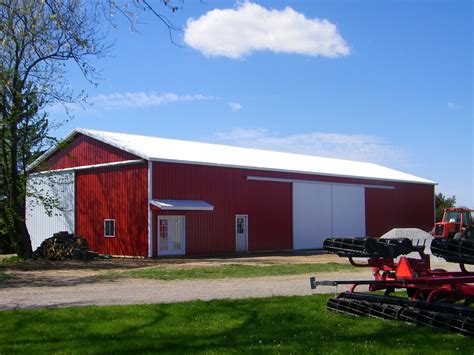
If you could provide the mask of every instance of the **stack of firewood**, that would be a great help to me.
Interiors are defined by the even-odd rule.
[[[87,240],[81,237],[76,236],[67,232],[57,232],[52,237],[43,241],[33,254],[34,258],[50,260],[63,260],[67,259],[82,260],[89,260],[98,256],[98,254],[89,250]]]

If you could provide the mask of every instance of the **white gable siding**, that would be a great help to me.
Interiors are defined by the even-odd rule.
[[[40,245],[42,241],[50,237],[55,233],[61,231],[67,231],[71,233],[75,232],[74,209],[75,194],[74,191],[74,172],[63,172],[61,173],[32,175],[28,178],[27,187],[28,192],[34,196],[27,196],[26,201],[26,224],[31,237],[33,251]],[[50,216],[46,213],[46,209],[37,196],[40,196],[56,204],[60,208],[53,208]]]

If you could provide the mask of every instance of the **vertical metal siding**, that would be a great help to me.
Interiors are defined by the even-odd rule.
[[[367,235],[371,237],[379,237],[393,228],[402,228],[415,227],[427,231],[431,230],[433,226],[434,210],[433,211],[434,191],[434,186],[430,185],[426,185],[402,183],[392,183],[395,189],[391,190],[375,189],[367,188],[365,192],[366,204],[366,227]]]
[[[214,205],[214,211],[188,211],[184,213],[186,217],[186,255],[199,254],[226,253],[235,253],[235,214],[249,214],[249,251],[291,249],[291,230],[292,226],[291,217],[291,185],[272,182],[263,184],[257,181],[247,181],[248,170],[167,163],[153,163],[153,198],[204,200]],[[174,212],[166,211],[160,211],[153,214],[153,225],[154,241],[156,237],[156,218],[157,214],[166,215],[183,214],[183,211]]]
[[[137,159],[139,157],[111,146],[87,136],[81,134],[77,134],[74,139],[54,154],[40,166],[39,170],[49,170],[69,168],[80,166],[114,162]]]
[[[393,190],[365,188],[365,228],[368,235],[379,236],[389,229],[407,226],[428,230],[432,224],[433,212],[434,187],[430,185],[381,181],[278,172],[161,162],[153,162],[153,199],[190,199],[203,200],[215,206],[214,212],[196,211],[179,212],[161,211],[154,211],[152,218],[153,241],[156,239],[156,215],[165,215],[184,214],[186,218],[186,254],[190,254],[235,253],[235,214],[245,214],[249,215],[249,251],[288,249],[292,249],[292,183],[247,180],[246,176],[257,176],[353,184],[394,186]]]
[[[116,255],[148,256],[148,163],[125,166],[111,167],[76,172],[76,233],[85,237],[88,241],[91,249],[101,253]],[[116,226],[116,236],[112,238],[104,238],[103,221],[110,218],[115,220]]]
[[[28,177],[27,186],[27,190],[29,193],[26,198],[26,223],[31,239],[33,251],[46,239],[50,237],[55,233],[62,231],[74,232],[75,219],[74,212],[74,172],[63,172],[59,173],[32,175]],[[53,208],[50,215],[47,214],[44,206],[40,199],[44,199],[59,208]]]

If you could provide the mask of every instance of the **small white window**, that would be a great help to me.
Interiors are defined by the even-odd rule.
[[[115,220],[113,219],[105,219],[104,222],[104,237],[115,237]]]

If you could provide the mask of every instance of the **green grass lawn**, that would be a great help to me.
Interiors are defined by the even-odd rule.
[[[196,279],[208,279],[229,278],[252,277],[275,276],[281,275],[308,274],[319,272],[333,272],[342,270],[351,271],[358,271],[358,269],[348,264],[330,263],[322,264],[271,264],[257,265],[231,264],[212,267],[175,268],[165,267],[150,268],[146,269],[128,271],[123,273],[115,273],[115,275],[138,278],[145,278],[165,280]]]
[[[11,278],[9,275],[5,274],[0,272],[0,283],[7,280]]]
[[[199,301],[175,304],[67,308],[34,310],[6,311],[0,313],[0,353],[131,353],[136,352],[159,353],[263,353],[385,354],[398,354],[449,353],[472,354],[474,350],[474,339],[437,331],[427,327],[409,325],[402,322],[350,317],[327,311],[325,305],[328,295],[317,295],[300,297],[279,297],[241,300]]]

